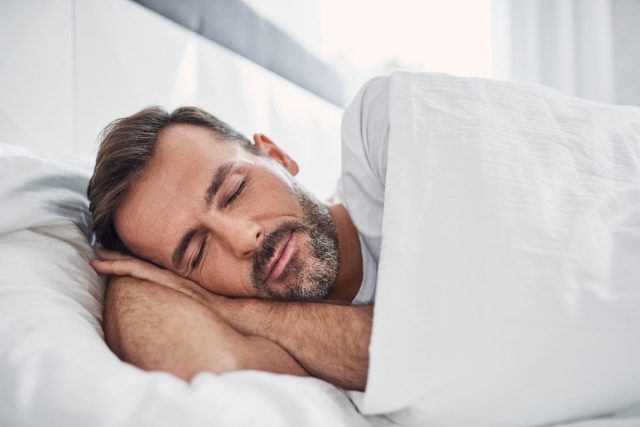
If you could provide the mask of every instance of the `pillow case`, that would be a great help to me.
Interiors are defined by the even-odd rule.
[[[95,256],[89,243],[90,221],[85,193],[91,169],[71,162],[39,158],[20,148],[0,143],[0,426],[142,426],[281,425],[346,426],[370,425],[354,408],[342,391],[321,380],[250,371],[243,371],[220,375],[200,373],[189,384],[167,373],[143,371],[119,360],[105,345],[100,324],[104,283],[87,262]]]

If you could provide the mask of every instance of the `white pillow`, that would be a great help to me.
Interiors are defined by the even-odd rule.
[[[67,162],[37,158],[24,149],[0,144],[0,426],[131,426],[292,425],[338,426],[369,425],[340,390],[321,380],[248,371],[219,375],[203,373],[187,383],[169,374],[143,371],[118,359],[104,343],[100,325],[104,282],[87,264],[94,255],[89,243],[89,217],[85,192],[90,170]]]

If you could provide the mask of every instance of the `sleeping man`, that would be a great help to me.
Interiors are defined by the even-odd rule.
[[[344,388],[363,390],[363,414],[391,413],[401,425],[545,425],[613,413],[637,403],[640,392],[639,345],[640,262],[640,108],[597,104],[536,86],[444,75],[396,72],[367,83],[344,113],[342,124],[342,170],[334,204],[320,203],[295,180],[299,165],[264,135],[255,135],[252,143],[209,114],[189,107],[170,114],[153,108],[114,122],[106,128],[88,191],[97,239],[104,247],[93,267],[112,278],[105,296],[105,333],[108,344],[121,358],[146,369],[168,371],[188,380],[200,371],[223,372],[246,369],[319,377]]]
[[[95,169],[88,190],[96,240],[102,245],[92,265],[98,272],[111,275],[105,296],[104,326],[107,343],[122,359],[145,369],[167,371],[188,380],[200,371],[223,372],[246,369],[319,377],[344,388],[364,390],[367,378],[377,259],[380,247],[388,129],[386,78],[377,78],[364,87],[345,114],[343,123],[356,120],[362,136],[343,140],[343,169],[336,203],[327,205],[315,198],[296,179],[298,164],[264,134],[253,135],[253,143],[224,123],[199,108],[187,107],[168,113],[155,107],[112,122],[104,131]]]

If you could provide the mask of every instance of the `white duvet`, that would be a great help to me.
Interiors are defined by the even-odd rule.
[[[88,175],[87,169],[64,162],[40,159],[11,146],[0,145],[0,426],[59,426],[63,427],[116,426],[304,426],[365,426],[371,423],[360,415],[342,391],[321,380],[247,371],[221,375],[202,373],[187,383],[169,374],[143,371],[118,359],[104,343],[100,326],[103,282],[87,264],[94,254],[88,243],[88,215],[85,194]],[[369,418],[378,424],[385,424],[385,419]]]
[[[543,87],[443,75],[396,72],[389,77],[389,141],[382,235],[368,386],[361,405],[365,413],[393,412],[392,419],[402,424],[438,426],[537,426],[619,415],[617,419],[590,421],[583,425],[640,425],[629,408],[640,403],[640,108],[610,106],[569,97]]]

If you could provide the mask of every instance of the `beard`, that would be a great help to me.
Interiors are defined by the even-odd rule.
[[[275,230],[263,239],[262,246],[254,258],[251,280],[254,287],[262,297],[276,300],[291,301],[312,301],[324,299],[334,286],[338,271],[340,262],[336,229],[327,207],[311,194],[295,184],[293,190],[296,194],[303,212],[303,221],[286,221]],[[280,243],[292,233],[299,233],[308,237],[309,245],[300,245],[297,251],[293,254],[279,279],[284,285],[276,289],[271,288],[266,282],[267,274],[266,268]]]

